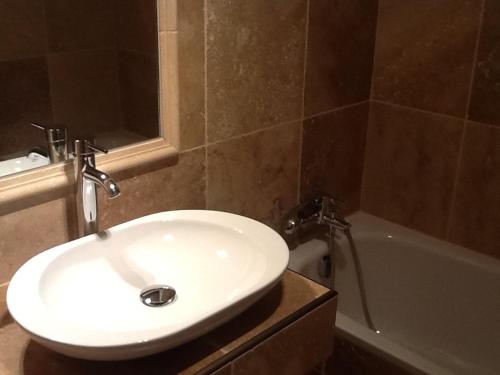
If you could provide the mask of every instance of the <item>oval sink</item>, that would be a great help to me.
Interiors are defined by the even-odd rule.
[[[268,291],[279,279],[287,266],[289,253],[287,245],[275,231],[257,221],[229,213],[201,210],[166,212],[150,215],[119,225],[97,235],[92,235],[52,248],[32,258],[19,269],[11,280],[7,294],[7,304],[12,317],[38,342],[58,352],[75,357],[94,360],[116,360],[136,358],[166,350],[198,337],[242,312]]]

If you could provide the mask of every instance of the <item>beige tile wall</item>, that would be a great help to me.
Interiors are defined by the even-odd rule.
[[[495,256],[500,248],[497,228],[491,223],[498,223],[498,156],[498,107],[485,103],[495,103],[494,82],[500,82],[493,63],[488,60],[500,42],[494,23],[499,10],[494,1],[463,1],[455,8],[456,16],[450,18],[446,10],[448,2],[401,3],[390,0],[381,0],[379,10],[372,0],[348,1],[309,0],[275,1],[182,0],[178,8],[181,127],[181,154],[176,166],[159,164],[118,176],[124,191],[123,196],[115,201],[101,201],[103,226],[107,227],[148,213],[177,208],[209,208],[241,213],[278,227],[281,216],[300,199],[305,200],[320,190],[346,199],[349,212],[358,209],[360,200],[366,210],[389,219]],[[59,201],[34,200],[17,212],[0,217],[0,282],[8,281],[13,271],[32,254],[75,237],[73,199],[62,195]],[[413,66],[400,61],[401,44],[391,38],[397,26],[398,14],[408,14],[417,18],[432,14],[431,24],[443,23],[458,28],[463,39],[447,43],[447,35],[436,35],[436,44],[424,21],[401,25]],[[443,83],[447,100],[440,98],[433,83],[405,77],[419,75],[431,82],[436,75],[446,83],[452,82],[457,91],[447,97],[448,86]],[[470,107],[462,99],[463,82],[452,78],[463,69],[473,71],[472,88],[464,94],[470,97]],[[368,105],[372,64],[367,52],[374,49],[376,27],[378,32],[371,106]],[[464,211],[476,219],[476,231],[464,231]],[[387,83],[384,79],[392,65],[401,78]],[[448,57],[446,66],[436,65],[430,57],[441,54]],[[380,175],[387,176],[388,186],[380,186]],[[357,46],[351,57],[347,44]],[[487,146],[477,152],[482,139]],[[363,187],[360,178],[365,160]],[[26,54],[37,46],[25,46]],[[471,52],[477,62],[469,64]],[[365,139],[369,145],[365,158]],[[438,113],[428,102],[438,106]],[[129,7],[138,5],[130,0]]]
[[[218,141],[275,125],[280,123],[301,120],[303,101],[302,97],[306,31],[307,0],[276,0],[271,3],[267,0],[238,1],[234,2],[229,1],[207,0],[207,33],[206,37],[207,59],[207,130],[209,142]]]
[[[304,103],[304,91],[311,106],[307,116],[315,118],[315,107],[322,112],[334,112],[343,108],[339,106],[368,100],[367,86],[371,65],[360,55],[355,67],[349,68],[350,75],[357,78],[357,89],[338,102],[347,83],[334,87],[329,100],[327,90],[316,88],[321,77],[316,74],[306,91],[305,67],[308,54],[311,66],[314,70],[322,56],[316,51],[338,45],[340,39],[317,31],[330,21],[339,23],[338,29],[349,32],[351,22],[354,30],[352,37],[360,48],[372,48],[375,13],[364,9],[364,17],[371,20],[365,27],[356,20],[354,13],[365,1],[352,8],[349,0],[342,0],[340,10],[350,16],[346,20],[332,9],[324,14],[320,10],[330,2],[323,0],[234,1],[222,0],[181,0],[178,4],[181,146],[184,151],[174,165],[160,163],[116,176],[122,188],[122,196],[110,202],[100,196],[101,227],[108,227],[149,213],[178,208],[206,208],[236,212],[258,219],[277,228],[282,215],[297,203],[300,187],[301,149],[314,147],[329,131],[315,133],[302,143]],[[75,237],[74,199],[63,195],[57,201],[35,200],[19,211],[0,217],[0,283],[8,281],[14,271],[29,257],[45,249]],[[331,151],[336,155],[352,145],[358,150],[363,150],[363,124],[358,121],[364,116],[366,105],[358,113],[332,114],[320,119],[319,127],[327,127],[331,119],[337,128],[350,131],[350,121],[357,122],[352,135],[335,139],[337,146]],[[348,168],[341,173],[346,191],[356,209],[360,191],[359,171],[356,167],[351,177]],[[322,68],[325,76],[333,73],[337,67],[334,63],[330,69]],[[137,6],[137,1],[127,0],[126,6],[131,9]],[[306,53],[306,44],[314,46],[316,53]],[[308,120],[305,126],[315,126],[316,122]],[[343,194],[343,190],[337,192],[324,185],[325,190]],[[59,47],[64,48],[64,39],[60,39]],[[345,71],[350,63],[344,59]],[[308,34],[308,25],[315,31]],[[356,38],[358,30],[364,35]],[[89,40],[81,39],[83,45]],[[305,164],[313,162],[302,159]],[[317,99],[321,104],[313,105]]]

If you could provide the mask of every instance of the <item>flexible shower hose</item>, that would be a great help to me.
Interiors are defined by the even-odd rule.
[[[360,262],[356,246],[349,228],[343,229],[345,235],[348,239],[354,264],[355,271],[359,290],[364,319],[368,327],[376,333],[381,333],[376,328],[371,317],[368,307],[365,286]],[[335,272],[334,241],[336,228],[334,226],[330,226],[329,241],[329,248],[331,260],[331,268],[330,287],[334,289]]]

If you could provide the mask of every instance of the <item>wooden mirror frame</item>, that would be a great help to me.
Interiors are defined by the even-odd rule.
[[[177,21],[177,0],[157,0],[158,26],[159,74],[159,107],[160,137],[137,143],[113,149],[106,155],[96,155],[97,167],[107,173],[114,173],[167,158],[177,156],[179,147],[179,97],[178,74],[178,57],[177,48],[178,44]],[[7,176],[0,178],[0,212],[7,212],[15,210],[19,201],[28,200],[35,196],[66,188],[74,183],[74,169],[72,161],[68,161]]]

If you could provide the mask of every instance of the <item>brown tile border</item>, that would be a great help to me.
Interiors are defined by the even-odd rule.
[[[260,333],[245,343],[221,357],[208,366],[199,371],[197,374],[200,375],[210,374],[221,369],[229,363],[246,352],[254,348],[262,342],[288,326],[289,326],[308,313],[319,307],[326,302],[331,300],[337,297],[337,292],[330,290],[329,291],[304,306],[288,316],[286,318]],[[288,270],[290,272],[296,272]]]
[[[234,333],[230,322],[195,340],[168,351],[133,361],[105,362],[82,361],[64,356],[50,350],[32,341],[26,333],[10,319],[3,322],[0,344],[0,365],[4,365],[7,371],[17,373],[20,365],[27,369],[26,373],[43,372],[49,369],[52,374],[67,373],[84,374],[97,372],[134,374],[140,371],[153,373],[155,369],[161,368],[169,373],[177,373],[190,374],[195,373],[204,374],[219,370],[231,368],[230,362],[246,351],[256,346],[279,331],[286,335],[282,330],[292,324],[294,328],[296,319],[309,320],[309,316],[303,317],[308,313],[328,305],[332,306],[336,304],[336,293],[291,271],[285,271],[282,280],[268,293],[243,313],[232,320],[236,327],[241,327],[241,324],[250,321],[248,325],[243,324],[242,330]],[[229,341],[226,333],[229,333]]]
[[[12,322],[12,318],[11,318],[7,308],[6,301],[6,295],[8,287],[8,283],[2,283],[4,284],[0,284],[0,329],[5,325],[10,323]]]
[[[324,303],[315,309],[309,312],[292,324],[284,328],[232,362],[233,375],[276,374],[303,375],[315,368],[333,354],[334,344],[334,323],[336,314],[337,300],[333,299]]]

